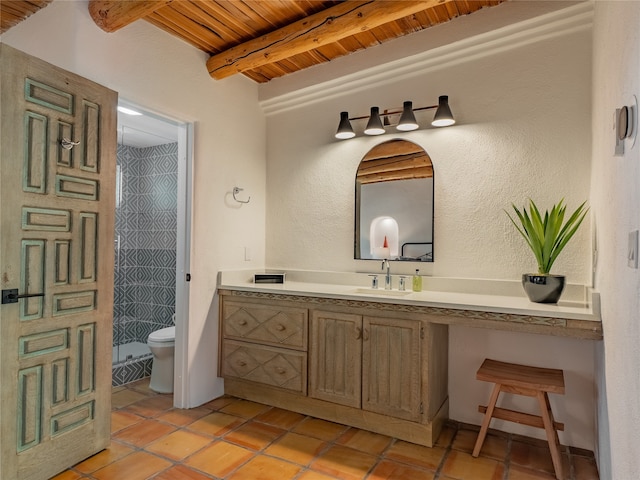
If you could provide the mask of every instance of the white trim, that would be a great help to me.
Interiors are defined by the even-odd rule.
[[[178,153],[179,157],[178,168],[178,188],[177,197],[178,203],[177,214],[176,305],[176,317],[180,319],[176,324],[176,333],[174,367],[174,406],[180,408],[189,408],[189,392],[188,357],[190,284],[186,279],[186,275],[190,273],[191,218],[192,206],[192,182],[194,131],[193,123],[186,123],[179,126]]]
[[[445,68],[517,48],[544,40],[574,33],[592,28],[594,7],[592,2],[583,2],[576,5],[462,40],[450,44],[334,79],[261,101],[260,105],[267,116],[303,107],[332,98],[348,95],[355,89],[378,87],[404,79]]]
[[[194,134],[194,124],[175,119],[119,97],[118,104],[132,108],[146,115],[163,121],[176,126],[178,133],[177,234],[176,257],[176,330],[174,360],[174,407],[188,408],[189,404],[188,347],[189,307],[190,295],[190,283],[186,281],[186,274],[190,272],[191,227],[192,223],[192,182]]]

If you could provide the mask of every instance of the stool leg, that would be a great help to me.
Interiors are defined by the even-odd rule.
[[[552,411],[547,392],[544,392],[544,396],[546,405],[549,413],[549,417],[550,419],[552,427],[555,423],[555,419]],[[555,427],[553,428],[554,434],[554,438],[556,445],[560,445],[557,429],[556,431]]]
[[[546,392],[538,391],[537,396],[538,401],[542,414],[542,418],[548,441],[555,473],[558,480],[563,480],[562,458],[559,449],[559,441],[557,433],[553,425],[554,420],[547,394]]]
[[[484,417],[482,423],[472,455],[474,457],[478,457],[479,454],[486,436],[487,432],[493,413],[498,397],[501,388],[501,384],[495,384],[493,391],[491,395],[489,403]]]

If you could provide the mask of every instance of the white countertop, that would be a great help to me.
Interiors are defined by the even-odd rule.
[[[456,310],[487,312],[517,315],[600,322],[599,294],[588,287],[577,285],[567,285],[559,304],[543,304],[530,302],[526,296],[520,283],[515,281],[430,277],[423,276],[423,292],[411,292],[411,277],[406,278],[408,291],[397,291],[398,276],[393,276],[393,291],[370,288],[371,280],[366,273],[316,272],[287,270],[284,284],[253,284],[253,274],[265,272],[247,271],[228,271],[220,272],[218,280],[218,288],[231,290],[315,297],[321,297],[420,306]],[[379,275],[379,281],[383,285],[383,275]]]

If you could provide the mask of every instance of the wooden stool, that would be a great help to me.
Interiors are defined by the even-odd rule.
[[[491,419],[496,418],[545,429],[551,453],[552,460],[557,479],[563,480],[562,462],[559,447],[558,430],[563,431],[565,425],[554,421],[547,393],[565,394],[563,370],[542,368],[514,364],[485,359],[476,376],[478,380],[496,383],[487,407],[479,406],[480,413],[485,413],[477,440],[472,455],[477,458],[482,447]],[[495,406],[500,392],[529,396],[537,398],[543,416],[532,415]]]

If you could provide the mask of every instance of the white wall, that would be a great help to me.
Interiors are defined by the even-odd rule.
[[[453,38],[460,33],[456,22],[388,43],[399,57],[419,42],[425,53],[309,86],[308,76],[330,77],[331,64],[287,77],[288,93],[276,85],[260,92],[267,115],[268,147],[267,186],[267,264],[270,268],[348,271],[379,271],[379,262],[353,261],[354,179],[359,161],[372,146],[394,137],[406,138],[422,146],[433,160],[435,175],[435,263],[393,263],[392,273],[411,273],[417,266],[428,275],[516,280],[536,267],[533,257],[503,211],[513,202],[522,206],[529,196],[545,207],[565,197],[570,209],[589,198],[591,163],[591,6],[582,4],[568,14],[546,17],[429,51],[432,36],[439,38],[450,28]],[[560,440],[584,448],[594,449],[593,342],[462,328],[451,328],[450,375],[451,418],[478,424],[481,419],[477,406],[486,402],[490,391],[475,380],[475,372],[484,357],[565,369],[568,389],[567,396],[551,400],[567,428]],[[394,109],[411,99],[416,107],[436,103],[439,94],[448,94],[458,125],[445,129],[425,129],[407,133],[338,141],[333,138],[341,110],[348,110],[352,116],[367,114],[370,106]],[[553,272],[566,274],[570,283],[590,284],[591,228],[588,220],[553,268]],[[505,429],[543,436],[538,430],[504,424]],[[356,65],[368,53],[351,55]],[[418,115],[428,124],[431,115]],[[478,20],[491,16],[491,9]]]
[[[493,31],[505,17],[526,20],[541,13],[565,6],[562,2],[511,2],[337,61],[257,87],[241,76],[215,82],[205,72],[206,55],[141,21],[110,35],[99,30],[88,16],[85,2],[57,1],[3,35],[3,42],[117,90],[121,97],[182,120],[196,122],[190,335],[190,403],[194,405],[219,393],[221,384],[210,374],[215,371],[216,335],[215,274],[219,269],[260,268],[265,262],[264,236],[266,231],[269,267],[350,271],[374,270],[378,264],[353,260],[353,181],[358,161],[371,146],[391,136],[335,142],[333,136],[341,109],[363,115],[375,103],[384,108],[400,106],[403,100],[413,100],[416,107],[434,102],[438,94],[448,93],[459,124],[454,128],[398,134],[423,146],[432,157],[436,172],[436,260],[426,271],[435,275],[516,279],[535,265],[503,213],[512,201],[522,204],[528,195],[545,204],[565,197],[571,208],[590,195],[599,244],[596,285],[603,293],[606,353],[606,392],[600,383],[600,472],[610,453],[615,476],[603,471],[601,478],[632,479],[640,468],[634,448],[638,443],[638,293],[640,285],[637,271],[628,270],[624,261],[627,230],[638,228],[638,147],[623,158],[612,158],[609,129],[614,107],[638,90],[638,2],[596,2],[593,143],[593,173],[591,169],[591,34],[584,26],[591,12],[582,8],[558,23],[549,19],[464,40],[467,35]],[[479,423],[473,413],[489,394],[472,378],[482,358],[489,357],[565,368],[569,393],[553,400],[559,420],[568,424],[563,441],[593,449],[593,342],[462,328],[451,328],[451,418]],[[590,224],[585,225],[555,267],[575,283],[590,283]],[[252,197],[251,204],[236,208],[227,195],[235,184]],[[413,53],[412,61],[372,71],[365,67]],[[263,114],[257,106],[258,92],[269,115],[267,142]],[[265,190],[265,143],[269,161],[268,185]],[[244,246],[250,247],[253,261],[244,263]],[[611,448],[607,445],[607,430],[611,431]],[[321,78],[329,83],[312,88]],[[411,263],[401,273],[412,273]],[[339,72],[348,75],[335,82]],[[453,38],[462,42],[447,46]]]
[[[118,91],[120,97],[182,121],[195,122],[195,135],[193,181],[193,227],[191,253],[190,317],[185,329],[188,339],[187,405],[196,406],[222,393],[222,381],[215,377],[217,336],[217,303],[214,299],[217,272],[221,269],[260,268],[264,265],[265,153],[265,120],[257,101],[257,85],[241,76],[216,82],[208,76],[205,64],[208,55],[143,21],[139,21],[109,35],[98,28],[88,14],[87,1],[66,1],[58,0],[5,33],[1,40],[7,44]],[[245,193],[251,196],[251,203],[240,208],[230,198],[231,189],[236,185],[245,188]],[[243,246],[250,247],[253,260],[245,263]]]
[[[637,451],[640,440],[640,349],[638,345],[640,337],[640,271],[627,266],[627,237],[629,232],[640,228],[640,139],[633,148],[627,139],[625,155],[617,157],[613,155],[615,140],[612,120],[616,108],[631,104],[633,94],[640,97],[640,2],[596,1],[595,6],[594,28],[593,97],[593,147],[592,200],[597,235],[598,257],[596,268],[595,285],[602,293],[602,311],[604,331],[604,347],[598,350],[599,421],[598,425],[600,473],[603,479],[626,479],[637,478],[640,471],[640,458]]]

